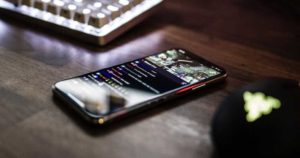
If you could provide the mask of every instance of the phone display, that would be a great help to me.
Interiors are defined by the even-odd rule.
[[[102,124],[108,121],[132,111],[136,110],[142,107],[148,106],[155,101],[167,98],[205,85],[210,82],[218,80],[226,77],[226,72],[221,68],[183,49],[171,49],[143,58],[90,73],[69,79],[59,82],[54,85],[54,91],[76,109],[85,117],[94,122]]]

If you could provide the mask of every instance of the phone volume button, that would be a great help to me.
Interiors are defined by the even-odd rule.
[[[204,86],[206,85],[202,83],[198,83],[200,84],[197,84],[184,88],[177,91],[176,94],[177,94],[190,91],[190,90],[194,90],[203,86]]]
[[[202,84],[196,87],[192,88],[192,90],[195,90],[199,88],[203,87],[207,84]]]

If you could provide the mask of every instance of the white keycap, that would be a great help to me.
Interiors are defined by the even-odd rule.
[[[24,5],[31,7],[33,7],[34,3],[34,0],[22,0],[21,4]]]
[[[93,7],[96,8],[100,8],[104,5],[100,2],[95,2],[94,4],[93,2]]]
[[[52,1],[48,4],[47,11],[55,15],[60,15],[62,7],[63,7],[65,3],[63,1],[59,0],[54,0]]]
[[[72,19],[73,21],[75,13],[75,12],[77,8],[77,6],[73,4],[66,4],[68,5],[64,5],[62,8],[61,13],[60,15],[68,19]]]
[[[118,3],[121,7],[123,13],[129,10],[130,10],[131,6],[130,2],[127,0],[118,0]]]
[[[108,17],[103,13],[99,12],[98,13],[96,12],[94,13],[90,16],[89,23],[90,25],[96,27],[100,28],[101,27],[108,23],[109,21]]]
[[[47,9],[47,7],[50,2],[50,0],[35,0],[34,7],[41,10],[46,11]]]
[[[91,10],[92,9],[84,8],[80,8],[82,9],[77,9],[77,10],[75,14],[75,20],[85,24],[87,24],[90,16]]]
[[[106,6],[106,11],[107,9],[110,13],[110,15],[112,20],[120,16],[121,14],[121,12],[119,8],[115,6],[111,5],[107,5],[109,6]]]

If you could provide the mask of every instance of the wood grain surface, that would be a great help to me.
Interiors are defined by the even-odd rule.
[[[158,157],[167,158],[214,157],[214,151],[210,136],[210,122],[220,102],[233,91],[255,80],[270,76],[276,76],[300,80],[300,17],[282,0],[188,0],[167,0],[164,7],[153,16],[120,37],[105,47],[100,47],[72,39],[60,34],[43,29],[0,15],[0,134],[0,158],[23,158],[36,157],[51,158],[66,157],[81,158],[86,157],[133,158],[151,158]],[[159,51],[174,47],[181,47],[189,50],[225,68],[229,76],[225,82],[196,92],[192,94],[162,104],[157,107],[113,124],[105,128],[97,128],[89,125],[63,103],[52,96],[51,84],[63,79],[71,77],[149,55]]]

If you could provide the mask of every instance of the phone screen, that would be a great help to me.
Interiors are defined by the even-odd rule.
[[[54,86],[63,92],[91,115],[100,116],[107,116],[116,112],[128,109],[159,97],[173,93],[179,90],[197,83],[214,78],[223,74],[224,70],[198,57],[194,56],[185,50],[179,49],[173,49],[129,62],[108,68],[63,81],[59,82]]]

